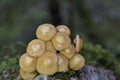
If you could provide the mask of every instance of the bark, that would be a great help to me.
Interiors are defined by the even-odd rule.
[[[113,71],[110,70],[97,68],[93,66],[86,65],[80,70],[76,71],[75,76],[76,77],[73,77],[70,79],[67,80],[116,80],[116,79],[114,75]],[[19,75],[14,79],[13,79],[12,75],[15,75],[13,74],[5,74],[7,75],[0,75],[1,76],[0,79],[1,80],[9,80],[7,79],[11,80],[21,80],[20,75]],[[39,75],[35,77],[34,80],[48,80],[46,79],[50,80],[46,77],[48,76],[41,75]],[[62,79],[55,79],[58,80],[64,80]]]
[[[112,71],[110,70],[102,69],[96,68],[92,66],[85,65],[85,66],[81,71],[80,69],[77,73],[79,77],[79,79],[77,80],[116,80],[116,79]]]
[[[76,77],[71,78],[70,80],[116,80],[116,79],[112,71],[110,70],[104,69],[100,69],[93,66],[85,65],[81,70],[77,71],[76,72]],[[40,76],[42,75],[38,75],[35,79],[35,80],[39,80],[41,77]],[[61,79],[55,79],[58,80],[63,80]],[[43,80],[44,80],[44,79],[43,78]]]

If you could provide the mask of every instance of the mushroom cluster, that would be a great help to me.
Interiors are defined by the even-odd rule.
[[[84,66],[85,62],[84,57],[83,57],[79,54],[80,50],[81,49],[83,45],[83,41],[82,40],[79,36],[80,35],[76,35],[76,39],[75,37],[73,44],[71,43],[70,34],[71,34],[70,30],[67,26],[63,25],[60,25],[55,28],[52,24],[42,24],[37,28],[36,33],[37,39],[32,40],[28,45],[25,53],[21,56],[19,61],[20,69],[20,73],[21,77],[25,80],[34,79],[37,74],[39,74],[44,75],[43,79],[46,80],[47,80],[47,76],[55,74],[57,72],[65,72],[69,70],[67,69],[71,69],[75,71],[80,69]]]

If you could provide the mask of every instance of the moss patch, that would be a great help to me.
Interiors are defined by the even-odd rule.
[[[103,49],[100,45],[93,45],[89,43],[85,43],[80,53],[81,54],[85,57],[86,63],[86,64],[91,65],[102,68],[106,69],[110,69],[113,70],[117,78],[117,80],[120,80],[120,75],[119,77],[120,71],[120,62],[116,57],[114,54],[115,53],[112,53],[108,50],[107,49]],[[22,47],[20,43],[19,46],[19,48],[17,48],[18,44],[17,46],[12,46],[14,47],[10,49],[14,49],[16,50],[11,50],[11,53],[16,54],[14,57],[8,56],[4,56],[6,57],[2,58],[2,61],[0,67],[0,80],[14,80],[18,78],[20,79],[19,74],[19,57],[22,53],[25,50],[22,48],[25,48],[25,45],[21,44],[23,45]],[[57,78],[61,78],[63,80],[69,80],[71,76],[72,77],[76,76],[75,75],[75,72],[71,70],[67,71],[69,72],[63,73],[56,73],[55,75],[51,76],[49,76],[49,79],[51,80],[55,80]]]

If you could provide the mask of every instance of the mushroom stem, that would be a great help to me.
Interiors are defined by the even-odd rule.
[[[48,80],[48,76],[46,75],[39,74],[34,80],[38,80],[42,79],[43,80]]]
[[[48,80],[48,76],[47,75],[43,75],[43,80]]]
[[[27,74],[28,80],[32,80],[30,77],[30,73],[29,72],[25,73]]]

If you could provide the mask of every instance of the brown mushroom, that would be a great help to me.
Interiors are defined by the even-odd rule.
[[[59,52],[68,58],[70,59],[71,58],[74,56],[76,51],[75,52],[75,48],[74,45],[69,46],[71,47],[65,49]]]
[[[75,37],[74,42],[76,46],[76,52],[80,52],[80,51],[83,46],[83,40],[78,36],[80,35],[76,35],[76,39]]]
[[[37,39],[32,40],[28,45],[27,48],[27,52],[30,56],[34,57],[38,57],[42,55],[45,51],[45,42],[41,40]]]
[[[85,62],[85,61],[84,57],[79,54],[75,54],[75,56],[70,59],[69,67],[73,70],[75,70],[75,71],[80,69],[84,66]]]
[[[65,56],[61,54],[57,54],[58,58],[58,72],[64,72],[68,71],[68,65],[69,61],[68,60]]]
[[[66,33],[66,34],[70,35],[70,30],[67,26],[63,25],[59,25],[56,27],[57,31]]]
[[[30,56],[26,53],[24,54],[20,57],[19,63],[20,67],[21,68],[26,72],[32,72],[36,71],[36,63],[37,59]]]
[[[54,46],[57,50],[61,50],[65,49],[69,47],[71,43],[71,39],[70,38],[67,34],[59,32],[57,33],[55,33],[57,34],[53,37],[52,42]]]
[[[58,58],[56,54],[52,52],[45,52],[45,54],[38,58],[36,66],[37,71],[42,74],[47,75],[52,75],[57,72],[57,66]]]
[[[56,33],[56,28],[51,24],[44,24],[40,25],[37,29],[36,34],[37,38],[42,39],[40,40],[46,41],[51,40]]]
[[[36,71],[31,73],[26,72],[20,68],[20,72],[19,70],[20,74],[21,77],[23,77],[21,78],[25,80],[34,79],[34,78],[38,73]]]
[[[47,41],[46,43],[45,41],[46,47],[46,51],[50,51],[56,53],[56,50],[52,42],[51,41]]]

